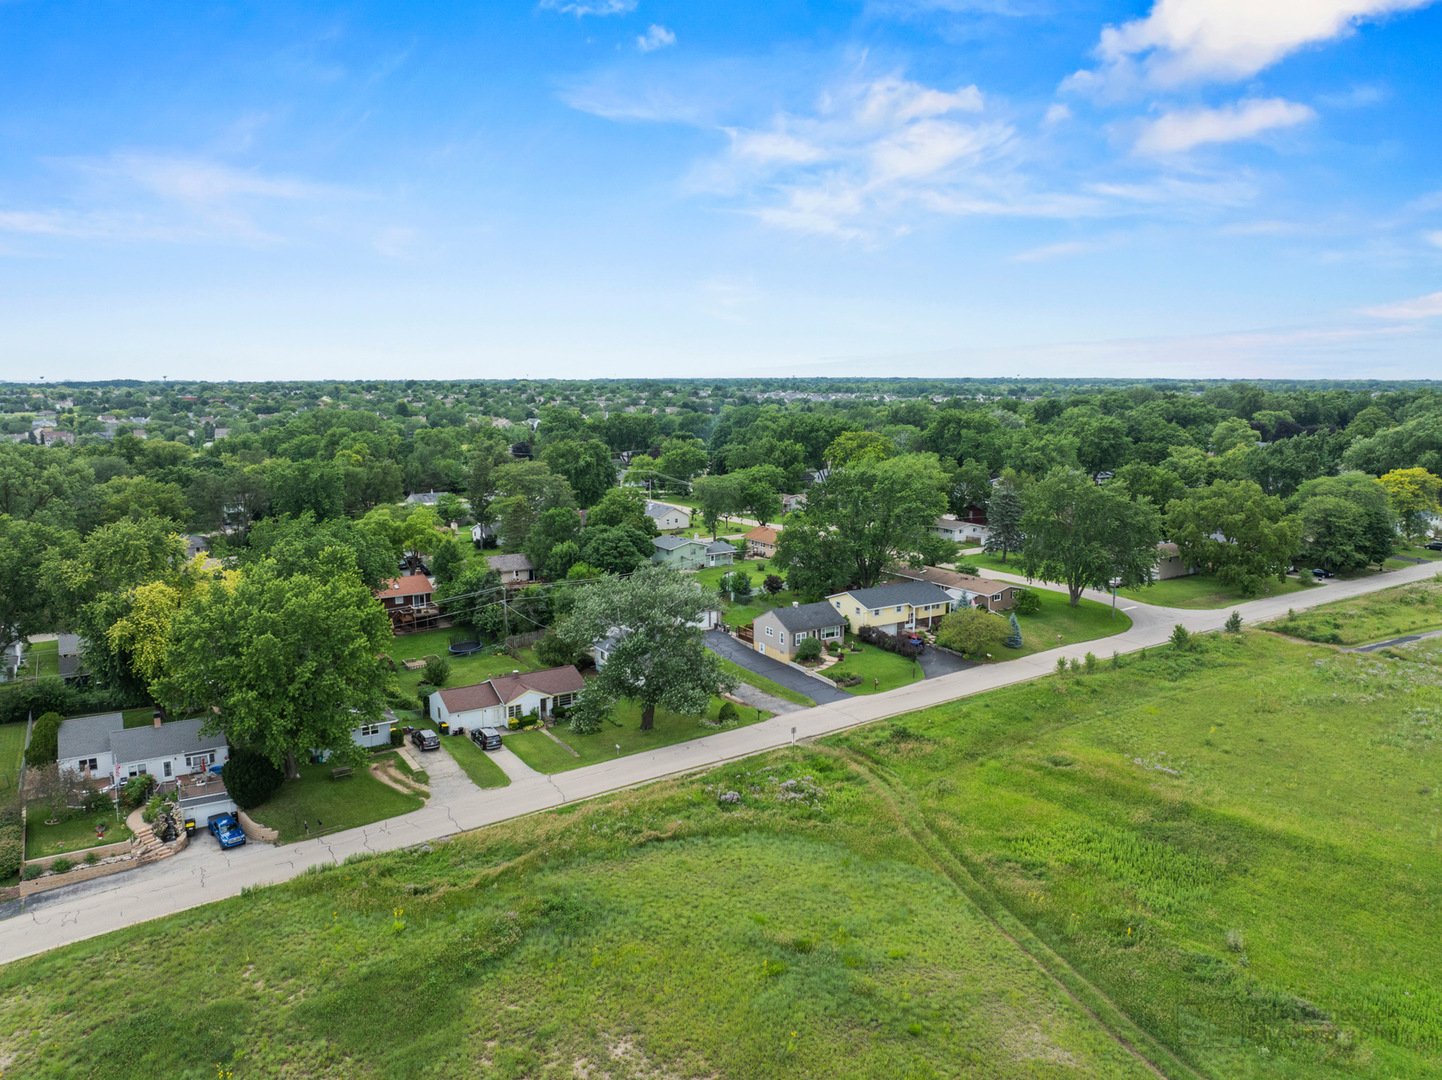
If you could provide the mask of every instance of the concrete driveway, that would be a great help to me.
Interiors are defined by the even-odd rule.
[[[726,634],[716,630],[708,630],[706,634],[706,646],[714,653],[742,667],[822,704],[852,700],[852,695],[830,686],[785,664],[760,654]]]

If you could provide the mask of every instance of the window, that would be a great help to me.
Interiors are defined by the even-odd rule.
[[[507,718],[520,718],[523,714],[521,704],[515,704],[507,707]]]
[[[558,707],[569,707],[579,695],[573,692],[567,692],[555,696],[553,700],[553,704]]]
[[[779,640],[780,644],[784,645],[786,641],[786,635],[784,629],[780,634]]]
[[[840,600],[833,601],[835,607],[839,610],[841,606]]]
[[[897,605],[894,610],[898,613],[902,612],[903,609],[902,605]]]
[[[168,760],[163,763],[163,773],[164,777],[168,778],[172,776],[172,762]]]
[[[93,773],[98,771],[98,759],[93,757],[88,759],[83,759],[78,763],[81,770],[85,771],[89,771]]]
[[[871,614],[878,617],[882,614],[880,609],[872,609]],[[897,610],[900,611],[899,607]]]
[[[373,724],[365,724],[361,726],[360,731],[362,737],[379,735],[382,729],[382,725],[378,723]]]
[[[766,636],[770,637],[774,636],[774,628],[768,626],[766,629]]]

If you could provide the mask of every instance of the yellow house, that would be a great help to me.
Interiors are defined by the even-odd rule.
[[[847,620],[851,633],[856,633],[864,626],[873,626],[885,633],[895,635],[921,627],[928,627],[954,609],[956,603],[944,589],[930,582],[913,581],[865,589],[847,590],[827,597],[828,602]]]

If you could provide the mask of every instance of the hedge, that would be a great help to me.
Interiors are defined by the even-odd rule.
[[[900,638],[886,633],[873,626],[863,626],[856,636],[862,641],[907,658],[915,658],[920,654],[921,649]]]

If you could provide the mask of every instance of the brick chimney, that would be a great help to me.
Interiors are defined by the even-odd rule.
[[[157,710],[153,715],[153,726],[156,728],[160,728],[163,723],[163,719],[162,714]]]

